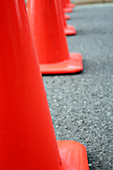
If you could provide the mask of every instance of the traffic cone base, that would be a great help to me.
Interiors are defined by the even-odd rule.
[[[58,142],[58,146],[62,162],[62,166],[64,170],[89,170],[88,164],[87,153],[85,146],[78,142],[72,141],[58,141],[57,144]]]
[[[65,34],[68,35],[75,35],[77,33],[74,27],[75,26],[69,25],[67,25],[64,29]]]
[[[70,58],[68,60],[64,60],[64,61],[52,64],[40,64],[40,66],[42,74],[59,74],[72,73],[79,72],[83,70],[83,67],[82,58],[81,54],[77,53],[70,53]]]
[[[70,18],[70,16],[66,14],[64,16],[66,20],[69,20]]]
[[[73,9],[71,8],[65,8],[62,10],[66,13],[70,13],[73,12]]]
[[[74,8],[75,6],[75,4],[71,3],[69,3],[65,6],[68,8]]]

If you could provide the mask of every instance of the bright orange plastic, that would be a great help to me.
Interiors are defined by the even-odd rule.
[[[67,25],[66,18],[65,20],[64,16],[63,14],[64,26],[64,31],[66,35],[73,35],[77,34],[77,33],[74,26],[72,25]]]
[[[63,6],[62,1],[58,0],[58,2],[62,12],[64,24],[64,31],[66,35],[75,35],[77,33],[74,27],[75,26],[69,25],[68,26],[65,18],[65,15],[62,9],[63,9]]]
[[[0,170],[81,170],[80,168],[76,169],[77,165],[73,166],[69,163],[74,163],[76,158],[79,161],[79,157],[84,156],[82,160],[86,160],[87,156],[83,152],[81,146],[81,152],[78,152],[78,149],[73,147],[73,149],[77,150],[76,155],[72,153],[72,148],[69,148],[70,144],[66,147],[66,143],[58,142],[58,146],[57,144],[54,131],[49,109],[45,91],[37,57],[28,22],[26,10],[25,3],[24,1],[16,0],[8,1],[0,0],[0,22],[1,20],[0,31],[1,34],[0,39],[0,103]],[[83,166],[82,170],[87,170],[87,165],[81,165],[83,162],[76,162],[79,167]],[[85,147],[84,152],[86,153]]]
[[[66,38],[64,32],[63,19],[61,5],[60,7],[58,1],[54,0],[53,1],[49,0],[46,0],[46,4],[44,0],[28,0],[28,14],[35,43],[38,55],[40,65],[42,74],[55,74],[70,73],[79,72],[83,70],[82,57],[81,55],[76,53],[70,54],[69,53]]]
[[[63,5],[63,11],[67,13],[69,13],[73,12],[73,11],[72,7],[67,6],[67,0],[61,0]]]
[[[62,162],[62,166],[64,170],[89,170],[87,156],[87,154],[85,146],[78,142],[72,141],[58,141],[58,146]]]
[[[64,15],[66,16],[64,16],[66,20],[69,20],[70,18],[70,16],[66,14]]]
[[[52,63],[48,64],[40,64],[40,66],[42,74],[61,74],[61,73],[63,74],[68,73],[72,73],[79,72],[83,70],[82,59],[82,58],[81,54],[77,53],[70,53],[70,58],[60,62],[51,64]]]
[[[54,131],[50,114],[48,104],[40,70],[35,48],[34,47],[28,22],[25,4],[24,0],[14,0],[8,1],[0,0],[0,170],[62,170],[60,163],[61,162],[58,150]]]
[[[67,2],[66,7],[69,8],[74,8],[75,6],[75,4],[71,3],[71,1],[70,0],[66,0]]]
[[[63,11],[66,13],[70,13],[74,11],[73,10],[72,8],[66,8],[68,7],[64,8],[63,7]]]

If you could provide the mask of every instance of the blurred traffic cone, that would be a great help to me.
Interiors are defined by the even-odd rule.
[[[60,0],[58,0],[59,6],[61,9],[63,18],[64,26],[64,31],[66,35],[75,35],[77,33],[74,26],[72,25],[67,25],[66,18],[65,20],[65,15],[62,9],[62,4]]]
[[[66,16],[64,16],[66,20],[69,20],[70,18],[70,16],[66,14],[64,15]]]
[[[58,1],[54,0],[53,1],[49,0],[45,3],[45,1],[43,0],[28,0],[28,14],[35,43],[38,55],[40,65],[42,74],[53,74],[70,73],[79,72],[83,70],[82,58],[81,54],[75,53],[73,53],[69,54],[66,38],[64,32],[63,20],[62,11],[59,5]]]
[[[63,5],[61,0],[57,0],[59,4],[59,7],[62,12],[63,19],[64,23],[64,31],[66,35],[75,35],[77,33],[73,25],[67,25],[67,23],[65,17],[65,13],[63,11]]]
[[[70,0],[66,0],[67,2],[66,7],[69,8],[74,8],[75,6],[75,4],[71,3],[71,1]]]
[[[69,13],[73,11],[74,10],[70,7],[67,7],[67,1],[65,0],[61,0],[63,5],[63,11],[67,13]]]
[[[75,160],[78,153],[79,161],[77,163],[83,163],[82,159],[84,159],[84,165],[82,164],[81,167],[84,166],[84,169],[84,170],[88,170],[87,156],[83,157],[84,153],[86,153],[85,147],[79,143],[77,147],[77,142],[69,142],[63,143],[59,141],[58,144],[60,150],[62,161],[60,157],[50,114],[45,91],[42,78],[40,72],[39,65],[36,53],[32,39],[27,17],[26,9],[24,1],[16,0],[8,1],[0,0],[0,19],[1,23],[0,28],[1,31],[0,42],[0,170],[66,170],[71,169],[76,170],[76,165],[74,165]],[[67,143],[68,143],[68,148],[65,148]],[[64,154],[64,150],[65,151],[67,155]],[[68,154],[66,152],[68,149]]]
[[[64,17],[63,16],[64,22],[64,31],[66,35],[73,35],[77,34],[77,33],[74,26],[72,25],[67,25],[67,23]]]

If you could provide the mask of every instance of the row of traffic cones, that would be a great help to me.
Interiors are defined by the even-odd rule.
[[[70,73],[79,72],[83,70],[83,67],[82,58],[81,54],[75,53],[69,53],[69,52],[65,35],[64,31],[64,27],[65,27],[65,31],[68,35],[69,34],[76,31],[75,30],[73,26],[67,26],[66,22],[64,18],[63,11],[61,5],[61,1],[59,0],[46,0],[46,4],[44,0],[28,0],[27,7],[30,25],[31,25],[31,29],[32,31],[39,60],[41,70],[42,74],[53,74]]]
[[[58,13],[53,12],[50,16],[49,10],[55,11],[54,5],[55,1],[49,0],[46,1],[46,6],[44,0],[33,0],[32,7],[29,0],[29,6],[34,14],[34,18],[30,22],[32,21],[31,26],[35,41],[35,45],[33,40],[28,20],[25,3],[23,0],[15,0],[7,1],[1,0],[0,3],[0,64],[0,170],[71,170],[88,170],[88,166],[86,148],[80,143],[73,141],[56,141],[56,139],[52,122],[49,109],[39,64],[40,61],[42,72],[46,72],[45,70],[46,60],[51,65],[54,59],[58,63],[60,62],[63,74],[67,67],[70,67],[70,73],[76,68],[73,63],[75,53],[70,58],[62,27],[58,27],[62,21],[56,19],[60,11],[58,5],[57,7]],[[57,31],[59,40],[54,40],[54,31]],[[51,25],[51,20],[54,16],[56,24]],[[43,61],[40,56],[38,61],[37,53],[45,57]],[[44,21],[43,20],[43,16],[45,19],[45,16],[51,18]],[[55,73],[60,71],[59,66],[57,70],[53,69]],[[38,18],[35,10],[39,10]],[[46,59],[47,55],[50,55],[50,60]],[[32,24],[36,22],[36,29]],[[42,40],[44,36],[48,38],[46,40]],[[51,72],[48,65],[47,72]],[[48,52],[51,46],[53,51]],[[61,48],[62,43],[66,49]],[[51,37],[53,41],[53,45],[51,45]],[[44,31],[43,25],[47,28]],[[62,57],[59,59],[60,53]],[[58,46],[57,51],[55,46]],[[37,28],[39,32],[37,34]],[[64,53],[66,57],[63,56]],[[64,64],[62,68],[62,63]],[[41,44],[42,41],[43,47]]]

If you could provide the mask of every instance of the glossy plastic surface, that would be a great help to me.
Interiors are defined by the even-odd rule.
[[[40,65],[41,65],[41,70],[43,74],[53,74],[62,73],[62,70],[66,72],[66,73],[70,72],[70,61],[72,66],[71,71],[71,73],[73,69],[73,72],[77,72],[83,69],[83,67],[81,59],[81,54],[80,56],[80,60],[77,56],[77,60],[79,64],[79,69],[76,69],[77,62],[74,61],[70,56],[68,49],[66,38],[64,32],[64,27],[63,22],[64,22],[63,18],[62,11],[59,1],[53,0],[54,1],[48,0],[46,0],[46,4],[44,0],[28,0],[28,13],[29,19],[31,26],[32,31],[35,42],[36,47]],[[61,63],[65,62],[65,60],[67,64],[61,64]],[[49,66],[49,72],[48,70],[47,72],[48,68]],[[76,56],[75,59],[76,61]]]
[[[58,146],[62,161],[62,165],[64,170],[89,170],[87,156],[87,152],[85,146],[79,143],[80,142],[70,141],[58,141]]]
[[[61,170],[61,162],[58,150],[54,131],[51,118],[45,91],[39,65],[37,56],[33,41],[31,36],[31,32],[29,26],[24,0],[12,0],[10,1],[0,0],[0,170]]]
[[[26,9],[24,1],[16,0],[8,1],[0,0],[0,19],[1,23],[0,28],[0,34],[1,32],[0,40],[1,44],[0,45],[0,170],[67,170],[63,163],[65,158],[60,149],[62,161],[59,154],[56,140],[51,118],[45,91],[41,74],[40,72],[38,60],[31,34],[27,17]],[[66,158],[67,164],[69,162]],[[73,161],[73,157],[71,160]]]

